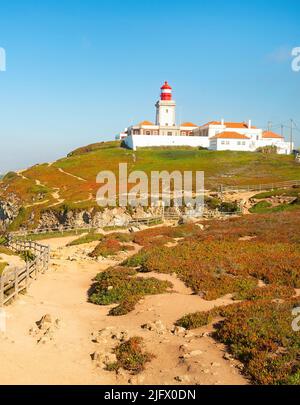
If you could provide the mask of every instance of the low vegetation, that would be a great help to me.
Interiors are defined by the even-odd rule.
[[[116,237],[112,236],[108,236],[104,238],[100,241],[100,242],[95,248],[89,255],[91,257],[96,258],[100,256],[105,257],[112,256],[122,251],[127,251],[134,250],[134,247],[131,245],[125,244],[119,241]]]
[[[155,356],[150,353],[145,351],[143,345],[143,338],[135,336],[129,339],[128,341],[120,343],[114,350],[118,361],[107,366],[107,370],[118,370],[120,367],[134,374],[138,374],[145,369],[145,365],[152,360]]]
[[[199,328],[210,324],[214,325],[214,337],[221,342],[226,344],[233,355],[244,364],[244,373],[257,384],[300,384],[300,335],[292,329],[292,308],[300,306],[300,298],[296,296],[296,289],[300,289],[300,208],[290,211],[251,215],[221,221],[215,220],[204,222],[205,227],[202,231],[196,224],[168,228],[162,227],[143,231],[134,235],[134,241],[144,247],[138,253],[123,262],[123,268],[135,267],[135,271],[167,273],[176,273],[179,278],[197,294],[207,300],[212,300],[230,293],[235,303],[230,305],[215,308],[210,311],[188,314],[177,321],[177,324],[187,329]],[[178,243],[171,247],[165,246],[170,240]]]
[[[136,277],[137,273],[134,269],[120,267],[116,267],[108,270],[97,275],[94,283],[91,289],[89,298],[90,302],[99,305],[105,305],[118,304],[118,306],[110,310],[109,315],[123,315],[133,310],[136,304],[143,296],[163,293],[168,291],[172,288],[172,284],[166,281],[162,281],[152,277],[148,278]]]
[[[0,261],[0,277],[2,273],[8,264],[5,262],[1,261],[1,258]]]
[[[215,189],[218,184],[232,185],[257,184],[299,179],[299,169],[292,156],[242,152],[201,150],[190,148],[146,148],[134,152],[120,147],[120,142],[104,142],[81,148],[72,152],[66,157],[59,160],[50,165],[46,163],[33,166],[20,174],[12,172],[7,174],[0,182],[0,199],[6,199],[13,194],[22,208],[18,216],[11,226],[11,230],[18,230],[22,225],[32,229],[37,226],[43,212],[55,211],[63,213],[65,209],[72,210],[97,210],[96,195],[99,186],[96,182],[96,177],[100,170],[110,170],[117,174],[119,162],[129,163],[131,170],[142,170],[149,174],[153,170],[166,170],[170,172],[178,169],[195,171],[200,170],[205,171],[206,183],[206,188]]]

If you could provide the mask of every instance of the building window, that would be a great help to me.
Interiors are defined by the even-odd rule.
[[[230,143],[230,141],[226,141],[226,145],[229,145]]]
[[[172,132],[167,132],[167,134],[168,136],[172,136]]]
[[[241,145],[241,141],[239,141],[238,140],[237,145]]]
[[[154,135],[158,135],[158,131],[153,131],[153,133]]]
[[[242,145],[246,145],[246,142],[244,141],[243,140]]]
[[[224,145],[225,145],[225,141],[221,141],[221,144]]]
[[[167,123],[164,125],[169,126],[169,124]]]
[[[151,135],[151,132],[150,131],[146,131],[146,135]]]
[[[170,112],[168,111],[170,110],[166,109],[166,113]]]

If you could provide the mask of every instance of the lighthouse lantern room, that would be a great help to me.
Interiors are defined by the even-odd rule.
[[[161,88],[161,92],[160,99],[156,104],[156,125],[163,127],[176,127],[176,102],[172,98],[172,87],[166,81]]]

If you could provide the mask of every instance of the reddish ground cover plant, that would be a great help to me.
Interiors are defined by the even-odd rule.
[[[108,236],[101,241],[89,255],[91,257],[97,257],[101,256],[106,257],[114,255],[121,251],[125,251],[134,250],[134,246],[128,245],[122,243],[117,239],[111,236]]]
[[[244,363],[246,375],[259,384],[300,384],[300,335],[292,329],[292,309],[296,306],[300,306],[300,298],[295,298],[295,289],[300,287],[300,210],[247,216],[222,221],[207,221],[202,223],[206,225],[204,232],[195,225],[191,226],[188,233],[179,226],[169,230],[163,229],[163,237],[174,238],[181,237],[176,246],[170,247],[162,245],[151,244],[151,237],[157,238],[162,229],[156,229],[154,234],[143,233],[135,240],[145,247],[124,264],[133,266],[140,271],[174,273],[198,294],[209,301],[229,293],[233,294],[233,299],[243,301],[224,307],[215,308],[210,311],[189,314],[178,320],[177,324],[188,329],[198,328],[213,322],[215,327],[215,338],[226,344],[233,355]]]
[[[143,345],[143,338],[136,336],[134,336],[127,341],[120,344],[116,347],[114,351],[117,358],[117,362],[110,365],[108,367],[109,370],[117,370],[121,368],[131,372],[133,374],[137,374],[144,370],[146,364],[152,360],[155,356],[151,353],[145,351]]]
[[[266,300],[248,301],[214,309],[206,312],[198,312],[187,315],[177,321],[177,325],[190,329],[201,327],[215,321],[215,332],[213,336],[218,340],[227,345],[230,352],[238,359],[243,362],[245,374],[258,384],[300,384],[300,333],[293,330],[292,325],[293,318],[292,309],[300,306],[300,297],[283,301]],[[220,322],[219,317],[224,317]]]

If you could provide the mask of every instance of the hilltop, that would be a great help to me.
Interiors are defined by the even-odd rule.
[[[152,170],[167,170],[171,172],[175,170],[205,171],[205,188],[212,190],[216,190],[219,184],[235,185],[268,183],[288,180],[299,179],[299,165],[295,163],[292,156],[242,152],[222,151],[211,151],[185,147],[167,148],[149,148],[141,149],[135,152],[121,147],[119,142],[101,142],[76,149],[63,158],[51,163],[38,164],[20,172],[11,172],[6,174],[0,182],[0,201],[10,204],[10,210],[17,209],[19,213],[15,229],[23,222],[28,221],[34,226],[43,211],[62,211],[90,209],[98,209],[95,199],[99,186],[96,182],[96,175],[103,170],[111,170],[117,174],[119,162],[128,163],[128,171],[142,170],[149,174]],[[11,216],[16,216],[14,211]]]

